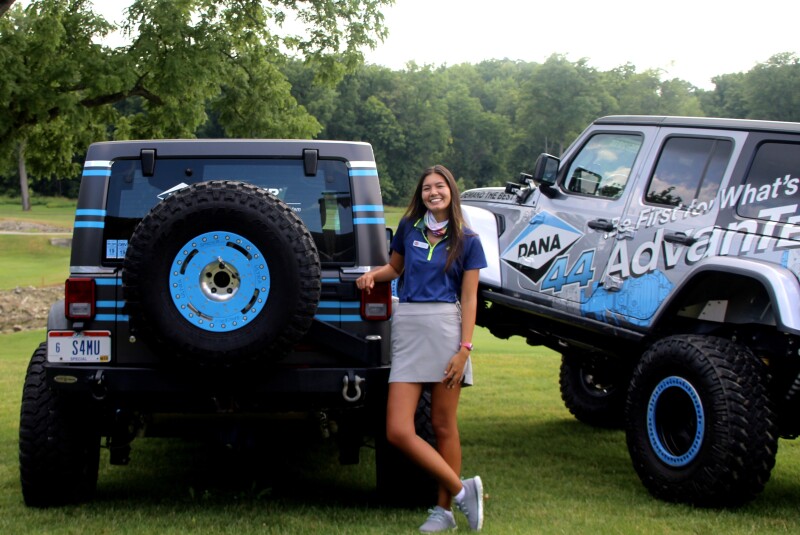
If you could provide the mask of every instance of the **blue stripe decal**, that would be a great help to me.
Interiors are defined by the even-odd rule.
[[[115,286],[121,286],[122,284],[121,279],[115,278],[95,278],[95,285],[99,285],[108,286],[106,285]]]
[[[83,172],[83,176],[103,176],[108,177],[112,174],[110,169],[85,169]]]
[[[385,208],[381,205],[354,205],[352,208],[354,212],[359,212],[363,211],[372,212],[383,212]]]
[[[336,278],[324,278],[320,280],[323,284],[326,283],[338,283],[340,279]]]
[[[85,216],[98,216],[105,217],[108,211],[101,209],[76,209],[76,217]]]
[[[104,222],[85,221],[76,221],[74,225],[75,228],[104,228]]]
[[[356,170],[352,169],[349,171],[350,176],[373,176],[377,177],[378,175],[377,169]]]
[[[120,314],[98,314],[94,317],[96,321],[118,321],[125,322],[129,321],[129,316]]]
[[[125,301],[103,300],[101,301],[96,301],[96,306],[99,308],[121,308],[125,305]]]
[[[364,225],[369,224],[385,224],[385,218],[353,218],[353,225],[360,224]]]
[[[348,301],[344,302],[338,301],[322,301],[318,304],[320,308],[360,308],[360,301]]]
[[[315,319],[322,321],[331,322],[362,322],[363,320],[360,315],[346,315],[324,314],[319,315],[315,315]]]

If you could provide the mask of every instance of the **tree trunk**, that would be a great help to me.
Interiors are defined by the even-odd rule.
[[[20,182],[20,186],[22,205],[22,211],[30,211],[31,207],[29,194],[27,170],[26,171],[24,152],[25,154],[25,140],[19,142],[18,149],[18,170]]]

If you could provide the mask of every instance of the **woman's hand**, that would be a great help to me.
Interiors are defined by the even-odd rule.
[[[404,257],[393,251],[390,258],[390,262],[385,265],[369,271],[365,273],[356,279],[355,283],[358,289],[366,291],[368,295],[373,288],[376,282],[385,282],[393,280],[399,277],[403,270],[404,266]]]
[[[448,388],[452,388],[461,383],[463,379],[467,361],[469,357],[469,351],[463,347],[455,354],[451,358],[445,371],[445,375],[442,381]]]
[[[372,272],[365,273],[356,280],[356,284],[357,288],[361,290],[365,290],[368,295],[375,284],[374,277]]]

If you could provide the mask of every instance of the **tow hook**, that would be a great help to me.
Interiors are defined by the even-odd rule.
[[[92,381],[91,389],[92,397],[99,401],[104,400],[108,392],[107,388],[104,381],[104,375],[103,370],[97,370],[97,371]]]
[[[344,399],[349,402],[356,402],[361,398],[362,392],[360,386],[365,379],[357,375],[354,375],[353,372],[348,372],[348,374],[343,377],[343,385],[342,394]],[[354,395],[350,395],[349,391],[351,383],[353,384]]]

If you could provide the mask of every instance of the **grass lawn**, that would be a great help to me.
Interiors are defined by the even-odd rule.
[[[25,235],[0,235],[0,289],[12,289],[18,286],[35,286],[39,287],[63,284],[69,273],[70,248],[51,246],[49,237],[35,234]]]
[[[20,199],[0,196],[0,219],[12,219],[57,226],[68,230],[72,228],[74,222],[77,200],[51,197],[32,199],[32,205],[31,210],[26,212],[22,211]]]
[[[485,533],[620,534],[795,533],[800,523],[800,452],[796,442],[781,440],[777,464],[764,493],[753,502],[737,510],[707,510],[655,501],[642,487],[630,464],[622,431],[597,430],[576,422],[563,407],[558,390],[559,357],[551,351],[529,347],[519,338],[501,342],[480,328],[475,337],[476,386],[464,391],[460,413],[465,475],[481,474],[487,489]],[[151,534],[414,533],[426,515],[424,508],[410,509],[379,506],[373,496],[373,455],[365,448],[359,466],[339,466],[332,442],[316,438],[300,445],[296,436],[276,432],[274,445],[260,457],[232,455],[183,440],[146,438],[134,440],[131,466],[111,467],[103,450],[97,496],[91,503],[47,510],[29,509],[23,505],[18,479],[17,448],[19,405],[26,363],[45,332],[35,331],[0,336],[0,519],[0,533],[74,534],[93,533]],[[460,531],[468,530],[460,518]]]
[[[32,232],[24,235],[0,235],[0,290],[14,288],[18,286],[49,286],[63,283],[69,272],[69,248],[52,246],[48,236]],[[33,199],[31,211],[22,212],[19,200],[7,197],[0,197],[0,221],[5,220],[21,221],[62,228],[69,231],[74,223],[76,200],[53,198]]]
[[[405,210],[405,207],[398,207],[384,206],[384,212],[385,216],[386,226],[391,228],[396,229],[400,219],[402,215]]]

